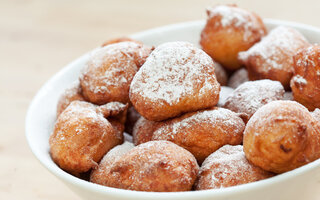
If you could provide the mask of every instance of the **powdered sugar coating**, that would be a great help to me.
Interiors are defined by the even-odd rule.
[[[169,42],[158,46],[149,56],[145,63],[137,73],[132,81],[130,89],[130,100],[141,115],[150,120],[162,120],[179,115],[181,113],[196,110],[205,107],[214,106],[217,102],[217,98],[220,87],[214,74],[214,65],[212,60],[207,54],[190,43],[186,42]],[[169,113],[160,113],[164,110]]]
[[[266,79],[265,80],[251,81],[243,83],[239,87],[234,90],[234,92],[227,97],[224,107],[238,113],[242,113],[247,114],[249,118],[262,106],[272,101],[278,100],[282,100],[285,91],[283,87],[280,82]]]
[[[153,132],[165,122],[157,122],[148,120],[141,116],[135,124],[133,128],[133,143],[136,145],[147,142],[152,140]]]
[[[227,109],[217,107],[209,110],[204,110],[192,113],[188,113],[180,117],[165,122],[154,131],[152,138],[154,140],[166,140],[171,141],[188,150],[195,156],[200,163],[210,154],[225,144],[229,144],[236,145],[242,143],[242,135],[245,125],[241,118],[235,113]]]
[[[134,75],[150,53],[151,49],[139,43],[133,42],[121,42],[119,43],[111,44],[97,49],[93,52],[89,60],[80,77],[81,87],[82,87],[84,96],[88,98],[92,102],[98,104],[104,104],[113,101],[118,101],[126,103],[128,100],[129,87]]]
[[[294,100],[302,104],[307,107],[311,112],[316,108],[320,108],[320,48],[320,44],[313,44],[308,47],[303,49],[297,52],[293,58],[294,62],[294,75],[292,79],[290,85],[294,96]]]
[[[318,121],[320,122],[320,109],[316,108],[312,113],[311,111],[312,116]]]
[[[236,88],[243,83],[249,81],[248,73],[246,69],[244,68],[242,68],[233,73],[231,77],[230,77],[228,82],[228,86],[235,89]]]
[[[125,141],[123,144],[119,145],[118,145],[113,148],[104,156],[102,160],[101,160],[99,165],[103,165],[104,167],[108,167],[106,166],[110,165],[118,159],[120,158],[129,151],[133,148],[134,148],[134,145],[132,143]]]
[[[307,41],[299,32],[294,29],[288,27],[280,26],[269,32],[269,34],[247,51],[239,53],[239,59],[244,60],[248,59],[249,56],[260,56],[264,61],[261,66],[260,71],[267,72],[271,69],[283,69],[287,63],[283,63],[283,59],[279,57],[289,55],[292,57],[298,49],[306,45]],[[286,59],[292,66],[292,58]]]
[[[227,98],[234,90],[233,88],[225,86],[221,86],[221,90],[219,96],[219,101],[217,105],[217,106],[221,107],[224,106],[225,102]]]
[[[154,134],[154,139],[161,138],[174,138],[175,134],[182,133],[184,129],[191,127],[196,124],[204,123],[209,124],[215,127],[221,125],[227,127],[232,127],[231,129],[235,132],[225,132],[225,134],[233,134],[233,136],[236,136],[243,131],[243,125],[240,120],[234,120],[236,114],[231,111],[227,109],[221,108],[214,108],[216,109],[200,111],[196,112],[190,116],[182,119],[183,120],[172,120],[172,123],[168,123],[168,125],[163,126],[157,130]],[[164,136],[164,133],[171,133],[168,135]]]
[[[198,180],[196,184],[196,190],[216,189],[238,185],[253,182],[267,178],[273,175],[249,163],[246,158],[241,145],[233,146],[229,145],[225,145],[218,150],[211,154],[203,163],[199,171]]]
[[[248,50],[244,52],[239,52],[238,57],[239,61],[247,67],[249,74],[250,80],[265,79],[278,80],[283,84],[285,88],[289,88],[289,83],[294,71],[293,64],[293,55],[301,48],[308,46],[309,44],[303,35],[296,30],[292,28],[280,26],[270,31],[270,33],[259,42],[257,43]]]
[[[261,22],[257,20],[257,17],[253,14],[252,13],[245,10],[234,5],[219,5],[207,9],[208,16],[209,18],[220,17],[219,23],[216,23],[215,26],[230,27],[240,28],[244,30],[244,40],[246,41],[250,39],[252,39],[252,35],[257,33],[253,31],[253,30],[257,29],[260,35],[264,35],[266,30],[257,28],[261,26]]]
[[[92,170],[90,177],[90,182],[98,183],[99,184],[103,184],[104,180],[108,178],[107,174],[105,174],[112,165],[115,162],[119,159],[134,147],[135,146],[131,143],[127,141],[120,145],[118,145],[116,146],[109,151],[103,158],[100,162],[98,167],[97,168]]]
[[[190,190],[196,178],[196,174],[198,173],[198,166],[194,157],[186,150],[170,142],[164,141],[151,141],[135,147],[118,159],[113,162],[108,168],[105,168],[105,174],[107,178],[102,182],[98,184],[119,188],[142,191],[146,191],[165,192]]]
[[[80,173],[85,172],[96,166],[105,153],[110,149],[123,141],[123,137],[122,132],[115,131],[115,129],[98,109],[95,105],[82,101],[73,101],[59,116],[55,124],[54,131],[50,138],[50,152],[53,160],[63,169],[73,174],[77,175]]]
[[[297,75],[292,78],[295,83],[301,86],[300,89],[302,89],[304,85],[305,87],[307,84],[307,80],[301,76],[299,75]]]
[[[319,56],[318,58],[316,49],[319,48],[320,45],[316,43],[310,46],[305,49],[303,49],[298,53],[300,53],[304,52],[303,56],[299,57],[298,58],[296,61],[296,65],[301,66],[309,66],[307,65],[313,66],[320,74],[320,69],[319,69],[315,67],[319,61]]]
[[[183,42],[173,42],[171,43],[166,43],[159,46],[153,51],[132,82],[131,89],[131,93],[137,93],[145,97],[155,101],[160,100],[159,103],[167,103],[171,105],[180,101],[182,97],[193,94],[195,89],[193,84],[201,84],[200,92],[211,89],[213,86],[209,84],[211,77],[205,74],[205,69],[211,70],[207,72],[211,75],[214,71],[214,67],[205,67],[208,66],[213,66],[213,60],[201,50],[194,47],[191,43]],[[145,78],[143,81],[139,81],[139,76],[143,76]]]
[[[69,104],[73,101],[77,100],[84,101],[84,97],[82,95],[82,91],[81,89],[79,80],[76,80],[68,87],[64,90],[59,99],[57,106],[57,116],[59,116],[62,112],[65,108],[66,109]]]

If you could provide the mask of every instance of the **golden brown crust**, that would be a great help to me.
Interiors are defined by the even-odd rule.
[[[85,101],[85,100],[82,94],[82,90],[80,86],[79,80],[77,80],[69,87],[63,92],[58,101],[57,108],[57,117],[66,109],[71,102],[76,100]]]
[[[316,108],[320,108],[320,59],[319,61],[320,55],[320,44],[315,44],[298,52],[294,57],[294,76],[291,80],[291,87],[295,101],[297,101],[307,107],[311,111]]]
[[[214,65],[212,59],[204,52],[200,49],[196,48],[193,44],[186,42],[169,42],[158,46],[150,55],[145,63],[137,73],[132,82],[130,89],[130,100],[137,111],[145,118],[152,121],[160,121],[174,117],[184,113],[214,106],[218,103],[220,86],[216,79],[214,71]]]
[[[110,165],[104,168],[104,178],[95,179],[91,179],[93,182],[107,186],[118,188],[141,191],[165,192],[184,191],[192,190],[191,189],[196,177],[199,168],[193,155],[184,149],[170,142],[164,141],[151,141],[135,147],[126,153]]]
[[[123,136],[122,132],[116,131],[110,122],[104,118],[103,114],[99,111],[95,105],[82,101],[73,101],[59,116],[56,122],[53,133],[50,137],[50,153],[53,160],[63,169],[75,175],[79,175],[79,173],[87,172],[92,168],[97,166],[97,164],[106,152],[114,146],[123,142]]]
[[[243,143],[245,155],[249,161],[265,170],[277,173],[281,173],[292,170],[315,160],[320,157],[320,128],[319,123],[312,116],[305,107],[298,103],[293,101],[274,101],[260,108],[251,118],[247,124],[244,134],[244,138]]]
[[[111,44],[104,47],[100,48],[93,52],[91,57],[82,73],[80,77],[80,82],[83,92],[84,97],[93,103],[100,105],[114,101],[118,101],[124,103],[129,103],[129,88],[132,80],[139,68],[145,61],[151,51],[151,49],[139,43],[133,42],[121,42],[119,43]]]
[[[254,44],[260,40],[267,32],[265,27],[260,17],[255,14],[240,8],[234,5],[219,5],[208,9],[208,19],[205,28],[202,30],[200,44],[205,52],[209,54],[214,60],[220,63],[229,70],[235,70],[241,67],[241,66],[237,59],[238,52],[247,50]]]
[[[196,158],[199,163],[202,163],[205,158],[225,144],[237,145],[242,143],[243,133],[245,125],[242,119],[235,113],[227,109],[215,107],[217,108],[184,114],[180,117],[164,122],[153,132],[152,140],[168,140],[190,151]]]
[[[128,142],[124,142],[124,143],[113,148],[106,154],[100,162],[98,167],[93,169],[91,172],[90,177],[90,182],[98,183],[103,185],[103,183],[108,176],[108,168],[110,168],[115,161],[119,159],[134,147],[134,146],[132,143]]]
[[[273,176],[273,174],[262,169],[250,163],[246,158],[241,145],[233,146],[229,145],[225,145],[218,150],[213,153],[205,160],[200,169],[197,180],[195,185],[195,189],[198,190],[216,189],[239,185],[257,181],[265,179]]]
[[[160,122],[150,121],[141,116],[134,126],[133,131],[133,143],[136,145],[138,145],[152,140],[152,137],[155,130],[159,127],[164,124],[164,122]]]
[[[278,100],[282,100],[284,95],[285,91],[283,87],[280,82],[266,79],[267,80],[249,81],[244,83],[239,86],[226,98],[225,102],[224,107],[237,113],[243,113],[247,115],[249,119],[259,108],[268,103],[272,101]]]
[[[268,79],[280,81],[285,88],[285,89],[289,89],[290,81],[292,77],[294,69],[293,68],[293,61],[292,56],[300,49],[305,47],[309,45],[309,44],[302,34],[296,30],[288,27],[281,26],[274,29],[265,37],[258,43],[251,47],[248,51],[240,52],[238,56],[239,62],[244,65],[245,65],[248,71],[248,75],[250,80]]]

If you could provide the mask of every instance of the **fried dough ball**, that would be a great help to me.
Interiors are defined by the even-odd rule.
[[[280,26],[274,29],[265,37],[258,43],[251,47],[248,51],[240,52],[238,56],[239,62],[246,66],[250,80],[268,79],[280,81],[285,88],[285,89],[289,89],[289,84],[294,72],[292,56],[300,49],[305,47],[309,45],[309,44],[303,35],[296,30],[292,28]]]
[[[123,42],[132,42],[141,43],[130,38],[124,37],[119,37],[121,38],[117,38],[109,40],[105,42],[101,45],[102,47],[112,44]]]
[[[220,85],[223,86],[227,85],[228,79],[228,75],[225,69],[218,63],[214,61],[215,71],[216,78]]]
[[[96,50],[92,54],[80,77],[80,82],[83,92],[84,97],[91,102],[99,105],[114,101],[125,103],[129,103],[129,89],[131,81],[141,65],[143,64],[150,53],[151,49],[139,43],[133,42],[121,42],[119,43],[111,44]]]
[[[92,170],[90,177],[90,182],[96,183],[101,185],[105,185],[104,182],[105,180],[108,176],[109,175],[105,173],[109,171],[107,169],[111,167],[113,163],[117,161],[119,159],[134,147],[134,146],[132,143],[128,142],[124,142],[123,144],[119,145],[116,146],[109,151],[103,158],[100,162],[98,167]]]
[[[81,101],[85,101],[84,96],[83,98],[82,92],[79,81],[78,79],[77,81],[73,82],[71,86],[66,89],[65,90],[61,95],[58,101],[57,108],[57,112],[56,116],[58,117],[68,106],[71,102],[77,100]]]
[[[229,79],[228,84],[228,86],[235,89],[240,85],[245,82],[249,81],[248,73],[246,69],[244,68],[242,68],[238,70],[233,73]]]
[[[124,132],[125,128],[125,124],[126,120],[127,112],[128,105],[125,105],[119,102],[111,102],[101,106],[98,108],[104,115],[118,133],[118,134],[122,134]]]
[[[138,121],[141,116],[135,109],[132,105],[128,110],[127,115],[125,126],[125,131],[130,134],[132,134],[135,123]]]
[[[198,165],[194,157],[191,153],[175,144],[167,141],[151,141],[135,147],[113,162],[103,167],[101,175],[98,179],[94,178],[90,180],[106,186],[118,188],[141,191],[166,192],[185,191],[189,191],[194,183],[199,169]]]
[[[221,86],[221,90],[219,96],[219,101],[217,105],[219,107],[223,107],[225,103],[228,96],[233,93],[234,89],[230,87],[225,86]]]
[[[243,9],[239,8],[235,5],[217,5],[207,10],[208,18],[207,23],[203,30],[202,29],[200,44],[205,52],[209,54],[214,60],[222,64],[226,68],[230,70],[235,70],[241,67],[241,66],[237,59],[238,52],[245,51],[261,39],[267,32],[263,22],[260,17],[253,13]]]
[[[266,79],[265,80],[251,81],[246,82],[242,84],[231,93],[227,98],[225,102],[224,107],[233,111],[237,113],[243,113],[247,115],[248,119],[262,106],[272,101],[278,100],[282,100],[284,95],[285,91],[283,87],[280,82]]]
[[[195,190],[200,190],[217,189],[234,186],[244,184],[261,180],[271,177],[273,174],[251,164],[247,160],[243,151],[243,147],[240,145],[233,146],[229,145],[225,145],[218,150],[213,153],[207,158],[206,158],[201,167],[198,176],[195,186]]]
[[[202,163],[206,157],[221,147],[226,144],[237,145],[242,143],[243,133],[245,126],[244,122],[237,114],[227,109],[215,107],[213,109],[184,114],[180,117],[171,120],[166,122],[153,133],[152,140],[168,140],[190,151],[196,158],[199,163]]]
[[[320,44],[316,44],[301,50],[294,56],[294,76],[291,80],[291,87],[295,101],[297,101],[302,104],[310,110],[312,111],[316,108],[320,108]]]
[[[107,105],[99,107],[87,102],[81,101],[73,101],[59,116],[55,124],[53,133],[50,137],[49,144],[50,142],[50,154],[55,163],[61,168],[77,176],[81,173],[89,171],[92,168],[97,166],[97,164],[107,151],[108,151],[113,147],[123,142],[123,134],[105,118],[120,114],[126,109],[126,105],[118,103],[118,107],[113,104],[117,104],[112,101],[113,106]]]
[[[220,86],[216,79],[214,71],[214,64],[212,60],[207,54],[190,43],[186,42],[169,42],[158,46],[150,55],[144,64],[137,73],[132,81],[130,88],[130,100],[137,111],[145,118],[152,121],[160,121],[177,116],[183,113],[211,107],[218,103]]]
[[[244,134],[243,146],[246,157],[253,164],[262,168],[262,169],[276,173],[281,173],[289,171],[313,161],[320,157],[320,123],[316,121],[305,107],[294,101],[284,101],[273,101],[262,107],[254,114],[247,124]]]
[[[138,145],[152,140],[153,132],[165,122],[160,122],[150,121],[141,116],[137,122],[136,123],[133,129],[133,143],[136,145]]]

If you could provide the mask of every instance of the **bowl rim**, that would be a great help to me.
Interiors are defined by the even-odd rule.
[[[175,198],[184,199],[191,199],[205,197],[217,197],[237,193],[248,192],[252,190],[257,190],[271,185],[272,184],[278,183],[303,174],[320,167],[320,159],[314,161],[301,167],[267,179],[241,185],[218,189],[196,191],[174,192],[151,192],[127,190],[99,185],[76,177],[62,170],[54,163],[47,163],[32,141],[32,131],[33,127],[30,125],[32,120],[32,114],[36,109],[41,97],[43,96],[43,91],[50,87],[59,77],[75,65],[77,65],[89,57],[91,51],[74,60],[59,71],[43,84],[30,103],[26,116],[25,123],[25,135],[29,146],[33,154],[42,165],[54,175],[70,184],[72,184],[83,189],[93,191],[103,195],[125,198],[137,198],[150,199],[154,198],[161,199]],[[167,31],[188,26],[196,26],[200,24],[204,24],[206,20],[197,20],[195,21],[191,21],[167,25],[147,30],[130,35],[129,37],[134,39],[143,37],[145,35],[149,35],[156,32]],[[264,23],[267,25],[281,26],[282,25],[289,26],[301,29],[307,29],[311,31],[320,33],[320,29],[310,25],[290,21],[271,19],[264,19]]]

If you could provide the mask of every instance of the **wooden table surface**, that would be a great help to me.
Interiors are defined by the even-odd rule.
[[[314,0],[270,0],[266,1],[242,0],[221,0],[217,1],[201,0],[165,0],[153,1],[149,0],[87,1],[65,0],[48,1],[32,0],[0,0],[0,120],[1,124],[0,145],[0,199],[19,199],[31,200],[45,199],[74,200],[81,199],[43,167],[39,163],[30,151],[25,138],[24,122],[27,109],[30,102],[37,91],[45,81],[71,61],[97,46],[108,39],[120,36],[124,36],[147,29],[168,24],[205,18],[205,8],[216,3],[231,3],[236,2],[240,6],[256,12],[263,17],[295,21],[310,24],[320,27],[319,12],[320,1]],[[318,192],[320,197],[320,187]]]

